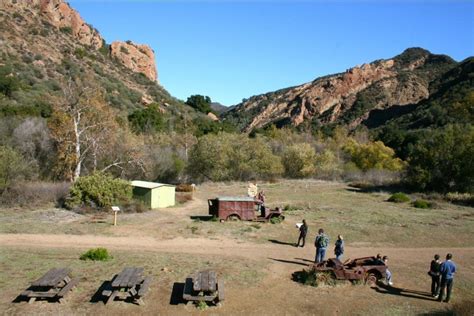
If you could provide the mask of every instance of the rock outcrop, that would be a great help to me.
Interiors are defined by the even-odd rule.
[[[99,33],[82,19],[78,12],[71,8],[68,3],[67,3],[62,0],[1,0],[2,3],[0,7],[7,7],[14,10],[23,10],[27,9],[34,14],[40,14],[47,22],[56,27],[71,33],[81,44],[90,46],[95,49],[99,49],[103,44],[103,40]]]
[[[120,42],[118,41],[111,44],[111,56],[116,59],[126,67],[132,70],[132,71],[144,74],[147,78],[153,81],[157,81],[157,73],[154,54],[153,50],[147,45],[142,45],[136,44],[130,41],[124,42]]]
[[[297,126],[306,121],[312,122],[316,120],[321,124],[336,123],[341,121],[352,127],[356,127],[368,117],[370,111],[376,109],[383,109],[396,105],[402,105],[414,104],[429,97],[429,80],[434,72],[440,72],[455,64],[454,60],[438,57],[436,68],[429,64],[436,56],[423,49],[413,48],[392,59],[380,60],[349,69],[343,73],[322,77],[306,84],[261,95],[252,97],[240,104],[230,111],[224,114],[224,118],[231,118],[240,122],[244,131],[248,132],[257,128],[261,128],[273,123],[278,126],[289,125]]]

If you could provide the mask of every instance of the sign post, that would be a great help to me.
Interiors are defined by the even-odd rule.
[[[112,206],[112,211],[114,211],[114,226],[118,225],[117,224],[117,214],[120,210],[121,209],[117,206]]]

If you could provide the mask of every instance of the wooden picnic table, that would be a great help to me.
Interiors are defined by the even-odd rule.
[[[111,290],[105,290],[101,293],[108,298],[106,304],[113,302],[116,297],[124,299],[131,297],[136,304],[143,305],[144,303],[142,297],[148,292],[152,277],[143,277],[143,273],[144,269],[140,267],[127,267],[112,279],[111,286]]]
[[[79,281],[79,278],[71,279],[70,274],[72,269],[64,268],[53,268],[50,270],[41,277],[35,281],[31,283],[30,287],[25,291],[20,295],[29,298],[29,303],[33,302],[37,299],[45,299],[49,298],[52,299],[56,299],[60,302],[64,302],[64,298],[70,291]]]
[[[216,272],[211,270],[206,270],[204,271],[200,271],[186,278],[183,294],[183,299],[190,301],[206,301],[213,302],[217,303],[224,300],[225,296],[224,291],[224,285],[223,281],[218,281]]]

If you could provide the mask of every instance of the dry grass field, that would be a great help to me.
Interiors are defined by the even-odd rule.
[[[134,214],[120,214],[117,227],[112,226],[112,215],[80,214],[54,208],[30,209],[0,209],[0,314],[131,314],[190,315],[196,314],[279,315],[305,314],[310,315],[365,315],[370,313],[385,315],[452,314],[452,310],[467,306],[474,307],[474,209],[437,200],[435,209],[417,209],[406,203],[398,204],[386,202],[390,194],[386,192],[366,193],[342,183],[304,180],[259,184],[259,188],[265,190],[269,207],[286,207],[286,220],[280,224],[241,222],[218,222],[192,219],[200,215],[207,215],[207,199],[220,195],[245,195],[247,183],[206,183],[199,186],[193,200],[171,208]],[[394,289],[361,285],[344,284],[334,287],[310,287],[294,282],[290,274],[306,267],[314,257],[313,237],[320,227],[324,228],[334,243],[337,234],[345,235],[346,247],[345,259],[382,253],[390,256],[390,267],[394,276]],[[141,266],[155,278],[143,307],[121,302],[105,306],[96,294],[100,286],[126,266]],[[206,268],[214,268],[226,282],[227,299],[221,307],[211,307],[202,312],[179,301],[179,285],[189,273]],[[55,265],[71,267],[74,275],[81,278],[79,285],[70,295],[66,304],[51,303],[43,301],[33,303],[15,302],[16,297],[36,278]],[[435,302],[429,296],[430,280],[426,273],[432,256],[437,252],[443,256],[448,252],[452,252],[459,269],[455,282],[452,302],[448,304]],[[113,256],[112,260],[104,262],[80,261],[79,256],[91,247],[106,247]],[[299,234],[294,224],[305,218],[309,225],[308,245],[302,249],[293,247]]]

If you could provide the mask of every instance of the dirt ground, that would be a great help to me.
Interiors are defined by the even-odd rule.
[[[287,206],[286,219],[282,224],[260,224],[245,222],[223,223],[191,219],[192,216],[205,215],[207,211],[207,199],[218,195],[245,194],[246,183],[206,184],[200,186],[193,200],[173,208],[137,214],[120,214],[118,227],[111,226],[111,215],[98,220],[95,214],[78,215],[55,209],[0,209],[0,314],[100,314],[221,315],[365,315],[371,313],[387,315],[449,314],[461,305],[474,307],[474,209],[437,201],[438,208],[430,210],[418,210],[407,204],[394,204],[386,202],[389,194],[384,192],[363,193],[340,183],[312,181],[285,181],[274,184],[263,184],[270,206]],[[333,287],[310,287],[292,281],[292,273],[303,269],[314,260],[313,236],[319,227],[324,227],[331,238],[331,245],[338,233],[344,234],[346,241],[345,259],[381,253],[390,257],[390,269],[394,276],[394,287],[355,285],[347,283]],[[124,302],[105,305],[95,296],[99,287],[126,266],[144,266],[146,274],[153,276],[154,280],[143,307]],[[42,301],[31,304],[15,301],[18,295],[32,281],[54,266],[67,266],[72,268],[74,276],[82,277],[79,286],[69,295],[66,305]],[[226,284],[226,299],[222,306],[201,311],[180,301],[180,285],[188,274],[206,268],[215,269]],[[435,301],[429,296],[430,281],[427,272],[430,260],[435,253],[443,255],[451,251],[459,269],[455,282],[452,302],[448,304]],[[78,259],[81,253],[93,247],[106,247],[115,258],[106,262],[82,261]],[[303,218],[308,219],[310,230],[306,247],[298,248],[293,246],[298,234],[294,224]]]

